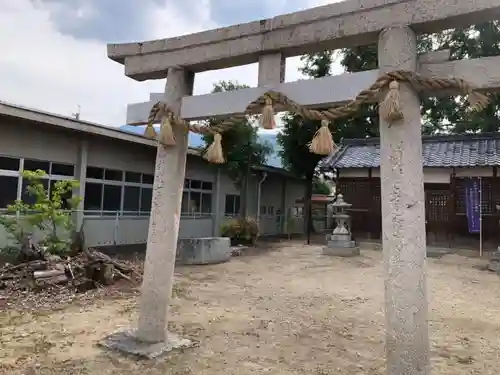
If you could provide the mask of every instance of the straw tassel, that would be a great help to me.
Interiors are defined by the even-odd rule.
[[[384,100],[380,103],[379,107],[379,111],[382,118],[391,124],[395,122],[403,119],[403,114],[401,110],[400,95],[399,89],[399,85],[398,81],[393,80],[389,85],[389,90]]]
[[[206,160],[212,163],[218,164],[222,164],[226,162],[225,161],[223,154],[222,145],[222,137],[220,133],[215,133],[214,135],[214,139],[210,146],[207,149],[203,157]]]
[[[320,128],[316,132],[311,142],[310,141],[309,149],[312,153],[320,155],[331,155],[337,148],[333,140],[332,135],[329,129],[329,120],[322,120]]]
[[[163,117],[160,130],[159,142],[167,146],[172,146],[176,144],[176,140],[173,131],[172,125],[169,118],[170,116],[171,115],[167,115]]]
[[[263,108],[262,113],[260,117],[260,126],[265,129],[272,129],[276,128],[276,126],[274,116],[274,110],[273,105],[272,98],[266,95],[265,100],[265,104]]]
[[[476,91],[474,91],[468,95],[468,100],[470,107],[472,111],[480,111],[485,109],[488,105],[490,101],[488,97],[486,95]]]
[[[152,122],[148,122],[144,131],[144,136],[145,136],[152,139],[156,138],[156,131],[153,126],[153,124]]]

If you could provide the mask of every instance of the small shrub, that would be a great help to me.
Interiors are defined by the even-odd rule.
[[[20,250],[23,240],[37,229],[42,233],[43,238],[37,244],[46,248],[50,254],[64,254],[70,249],[71,239],[68,235],[74,232],[74,224],[71,211],[78,207],[81,197],[71,196],[72,189],[78,186],[78,181],[72,180],[62,180],[54,183],[50,197],[41,180],[47,175],[44,171],[38,170],[36,171],[23,171],[23,178],[28,182],[27,193],[34,198],[34,204],[28,204],[20,200],[7,207],[7,215],[0,215],[0,225],[3,225],[10,238],[15,243],[14,247]],[[67,232],[60,236],[57,231]],[[11,248],[2,250],[10,253]]]
[[[229,220],[221,226],[221,236],[230,238],[232,247],[233,246],[241,244],[246,245],[254,245],[257,239],[259,234],[259,230],[257,221],[252,218],[235,218]]]

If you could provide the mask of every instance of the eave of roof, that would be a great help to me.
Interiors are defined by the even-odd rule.
[[[428,167],[464,167],[493,166],[500,165],[500,133],[490,133],[423,136],[423,166]],[[380,141],[377,137],[368,139],[349,139],[343,140],[341,148],[339,152],[324,159],[319,167],[323,169],[340,168],[378,168],[380,164]]]
[[[70,131],[90,134],[144,145],[152,147],[157,147],[157,141],[148,138],[140,134],[135,134],[118,129],[91,122],[81,120],[66,116],[55,114],[2,101],[0,101],[0,116],[12,117],[29,121],[41,123],[58,128]],[[253,169],[276,173],[290,177],[294,177],[289,171],[280,168],[268,166],[258,166]],[[188,154],[191,155],[201,157],[201,150],[194,148],[188,148]]]

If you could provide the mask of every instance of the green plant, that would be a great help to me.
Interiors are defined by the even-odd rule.
[[[72,190],[80,185],[77,180],[63,180],[55,182],[51,189],[50,196],[42,181],[47,174],[41,170],[23,172],[23,177],[28,183],[26,190],[27,194],[35,199],[33,203],[28,203],[18,200],[13,204],[7,207],[7,214],[0,216],[0,224],[4,226],[7,233],[17,246],[21,248],[24,238],[36,228],[42,233],[42,238],[39,242],[50,254],[62,254],[69,251],[72,240],[71,235],[75,230],[72,215],[72,210],[77,209],[82,197],[72,196]],[[65,232],[59,235],[58,230]]]
[[[247,244],[254,245],[258,237],[259,233],[259,229],[258,224],[256,220],[252,218],[247,217],[245,218],[233,218],[222,224],[220,232],[222,237],[230,237],[232,246],[240,244]]]

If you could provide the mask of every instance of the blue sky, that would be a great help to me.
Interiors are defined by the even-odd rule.
[[[122,66],[108,59],[106,55],[106,43],[139,41],[183,35],[195,32],[274,16],[280,14],[334,2],[335,0],[180,0],[0,0],[0,44],[3,50],[0,59],[0,100],[66,115],[74,114],[80,104],[82,119],[113,126],[123,125],[127,103],[146,101],[151,91],[162,92],[165,82],[161,80],[142,82],[136,82],[124,76]],[[253,65],[197,74],[195,82],[195,94],[208,93],[212,88],[214,83],[222,79],[233,80],[253,86],[257,84],[257,66]],[[297,69],[300,63],[298,58],[287,59],[286,81],[293,81],[302,77]]]

